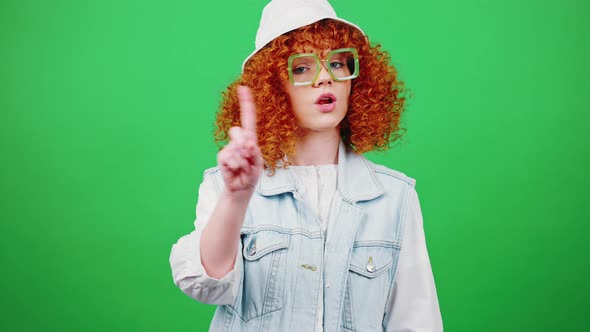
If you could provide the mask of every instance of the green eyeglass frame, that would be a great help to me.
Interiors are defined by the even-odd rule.
[[[342,81],[351,80],[359,76],[359,62],[357,50],[354,48],[342,48],[340,49],[336,49],[328,52],[325,59],[320,59],[316,53],[300,53],[291,55],[288,59],[288,73],[290,82],[295,86],[305,86],[314,84],[319,77],[321,62],[327,63],[329,64],[332,57],[337,54],[348,52],[352,53],[354,60],[354,69],[351,75],[344,77],[337,77],[332,71],[332,67],[329,65],[324,65],[332,79],[339,82]],[[302,82],[296,82],[293,75],[293,61],[302,57],[313,57],[316,61],[316,70],[314,78],[310,81]]]

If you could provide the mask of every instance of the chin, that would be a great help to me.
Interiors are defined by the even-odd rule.
[[[330,132],[335,130],[339,130],[342,119],[338,120],[340,121],[319,121],[312,124],[304,125],[300,127],[305,130],[309,130],[317,132]]]

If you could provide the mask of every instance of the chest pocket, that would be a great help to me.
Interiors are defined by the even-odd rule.
[[[284,277],[286,265],[286,253],[289,242],[288,235],[270,231],[263,231],[252,234],[242,234],[243,278],[236,302],[232,307],[245,322],[265,314],[278,310],[283,307],[285,282]]]
[[[382,331],[382,321],[388,294],[393,275],[392,270],[394,259],[399,253],[399,249],[396,245],[390,244],[376,246],[362,243],[355,243],[352,250],[347,286],[345,294],[342,326],[347,330],[356,331]]]

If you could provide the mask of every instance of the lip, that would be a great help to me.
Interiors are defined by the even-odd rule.
[[[330,112],[334,110],[335,108],[336,98],[334,94],[330,93],[323,93],[317,98],[315,103],[321,112]],[[328,104],[321,104],[319,103],[322,98],[328,98],[332,99],[332,102]]]

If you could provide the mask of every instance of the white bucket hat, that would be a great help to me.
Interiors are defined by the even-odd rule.
[[[362,29],[356,25],[338,17],[332,7],[327,0],[272,0],[263,10],[255,42],[255,49],[244,61],[242,67],[242,72],[246,63],[252,56],[277,37],[285,33],[327,18],[340,21],[350,25],[356,28],[365,35]]]

